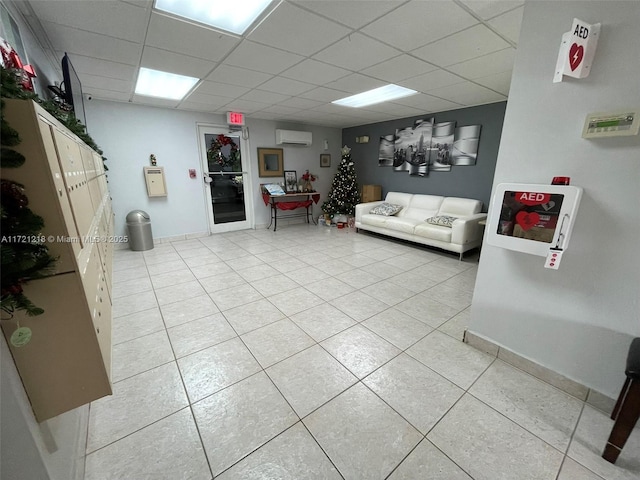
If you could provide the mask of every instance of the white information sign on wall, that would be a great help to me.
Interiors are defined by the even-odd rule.
[[[589,74],[595,53],[600,32],[601,23],[591,25],[578,19],[574,18],[571,30],[563,34],[553,81],[554,83],[561,82],[564,75],[576,78],[586,78]]]

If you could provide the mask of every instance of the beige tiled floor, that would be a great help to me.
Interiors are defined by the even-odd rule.
[[[184,479],[364,479],[610,480],[640,478],[640,430],[636,428],[615,467],[599,457],[613,422],[603,413],[517,369],[460,341],[468,322],[477,266],[475,254],[460,263],[455,256],[346,230],[302,225],[282,227],[277,233],[266,230],[236,232],[157,246],[148,252],[116,251],[114,266],[113,377],[115,394],[91,404],[85,479],[169,480]]]

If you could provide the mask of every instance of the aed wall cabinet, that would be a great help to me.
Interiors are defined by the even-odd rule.
[[[151,197],[156,197],[167,196],[166,182],[163,167],[144,167],[144,174],[148,196]]]
[[[25,156],[26,162],[22,167],[1,169],[1,177],[24,185],[30,209],[45,220],[41,233],[52,256],[59,258],[51,276],[29,282],[24,287],[24,293],[35,305],[44,309],[44,313],[31,318],[18,311],[9,319],[3,319],[0,323],[37,421],[43,421],[112,393],[110,380],[111,358],[111,281],[113,250],[113,215],[101,156],[92,150],[54,118],[33,101],[5,99],[4,117],[11,127],[18,131],[22,142],[13,148]],[[11,336],[18,326],[31,328],[32,336],[29,342],[19,348],[11,344]]]
[[[516,251],[542,256],[547,256],[551,249],[567,250],[582,194],[582,188],[574,186],[558,185],[516,184],[503,183],[497,186],[490,205],[486,230],[487,242],[492,245]]]

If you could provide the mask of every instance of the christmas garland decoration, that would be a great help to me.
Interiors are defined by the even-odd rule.
[[[10,319],[16,311],[24,311],[27,316],[41,315],[45,311],[33,304],[23,293],[23,285],[32,280],[46,277],[52,274],[56,259],[50,255],[47,247],[37,240],[41,238],[40,232],[44,226],[44,220],[28,208],[28,199],[23,185],[7,179],[1,179],[0,225],[2,232],[0,251],[1,268],[0,310],[8,314]],[[19,82],[15,71],[0,66],[0,95],[4,98],[22,99],[35,101],[98,153],[103,153],[86,132],[84,125],[55,102],[41,100],[36,93],[25,90]],[[22,166],[26,160],[24,156],[11,148],[19,144],[21,140],[17,131],[6,122],[4,115],[5,101],[0,99],[1,124],[0,137],[1,150],[0,168],[16,168]]]
[[[32,100],[37,103],[92,149],[102,156],[103,163],[108,159],[103,156],[103,152],[94,141],[91,136],[86,133],[86,127],[79,121],[75,117],[72,113],[62,107],[61,104],[52,100],[41,100],[37,94],[26,90],[19,84],[15,73],[11,70],[0,66],[0,80],[1,88],[0,95],[4,98]],[[5,131],[3,121],[2,134],[3,141],[2,144],[5,145],[4,140]],[[5,159],[4,149],[2,155],[3,163]],[[109,171],[107,165],[104,166],[105,171]],[[2,164],[2,167],[11,166]]]

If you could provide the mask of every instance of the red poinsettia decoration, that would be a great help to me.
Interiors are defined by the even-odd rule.
[[[309,172],[309,170],[305,170],[307,171],[301,176],[301,179],[308,182],[310,181],[311,182],[316,181],[317,177]]]

